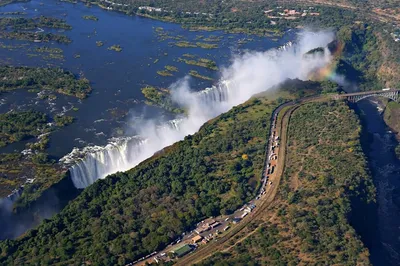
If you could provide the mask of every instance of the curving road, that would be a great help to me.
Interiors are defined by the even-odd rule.
[[[235,226],[226,234],[221,237],[216,241],[213,241],[203,246],[202,246],[192,253],[178,260],[175,264],[185,266],[194,264],[200,262],[223,248],[224,244],[246,228],[251,222],[259,217],[262,217],[272,204],[278,191],[279,184],[284,172],[287,150],[287,138],[288,126],[292,113],[302,105],[311,102],[324,101],[329,98],[325,96],[310,96],[299,100],[282,104],[277,107],[272,114],[271,119],[271,125],[268,134],[268,140],[265,152],[265,161],[263,171],[263,185],[261,189],[265,186],[266,190],[265,195],[257,202],[257,206],[252,213],[251,213]],[[280,139],[281,144],[278,151],[274,152],[278,155],[278,160],[276,163],[276,171],[271,175],[267,175],[266,169],[270,159],[269,160],[271,140],[273,141],[272,134],[275,130]],[[271,181],[273,185],[267,185],[267,181]]]

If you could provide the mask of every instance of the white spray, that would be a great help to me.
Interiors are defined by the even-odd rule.
[[[306,80],[310,73],[317,68],[321,68],[330,62],[331,57],[327,48],[324,54],[303,55],[314,48],[324,47],[335,38],[332,32],[304,32],[299,34],[297,44],[283,49],[274,49],[264,52],[249,52],[239,56],[234,56],[230,66],[222,70],[222,79],[217,85],[200,92],[192,92],[189,86],[188,77],[178,81],[170,86],[172,93],[173,100],[188,110],[186,117],[162,127],[157,126],[153,121],[141,122],[138,136],[116,143],[111,143],[105,147],[98,148],[91,152],[82,160],[70,168],[72,180],[77,188],[84,188],[96,181],[118,171],[124,171],[129,170],[161,149],[183,139],[186,135],[195,133],[207,121],[230,109],[234,106],[243,103],[253,95],[267,90],[279,84],[288,79],[295,79]],[[62,159],[67,161],[70,155]]]

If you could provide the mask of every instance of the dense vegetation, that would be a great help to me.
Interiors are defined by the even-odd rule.
[[[65,22],[65,20],[49,17],[41,16],[36,18],[24,18],[20,17],[16,18],[7,17],[3,18],[0,18],[0,29],[4,30],[8,29],[17,30],[30,30],[35,29],[39,27],[44,28],[49,28],[64,29],[68,30],[73,28]]]
[[[121,52],[122,51],[122,47],[119,45],[113,45],[109,47],[108,46],[108,50],[114,51],[117,52]]]
[[[11,193],[16,188],[17,188],[24,183],[24,189],[21,196],[14,205],[14,207],[17,211],[20,209],[29,207],[34,202],[48,189],[54,184],[58,182],[64,178],[66,173],[63,169],[54,164],[54,161],[50,159],[46,153],[39,152],[29,156],[24,156],[19,153],[5,153],[0,155],[0,193],[1,197],[5,197]],[[28,178],[35,180],[31,183],[25,183]]]
[[[69,43],[72,41],[67,36],[59,34],[46,33],[39,31],[35,32],[27,30],[33,30],[37,28],[46,28],[61,29],[70,30],[72,27],[65,22],[65,20],[49,17],[41,16],[36,18],[8,17],[0,18],[0,38],[9,39],[13,39],[30,41],[39,42],[47,42],[54,41],[60,43]]]
[[[342,49],[338,66],[339,73],[343,74],[357,82],[362,90],[366,90],[381,89],[387,87],[400,88],[400,46],[397,44],[387,48],[389,40],[384,40],[382,33],[378,32],[375,28],[370,25],[362,23],[343,27],[338,31],[337,36],[340,43],[338,49]]]
[[[246,262],[252,261],[252,265],[369,265],[369,253],[360,240],[355,231],[349,224],[347,217],[351,211],[350,199],[355,196],[362,198],[366,202],[374,200],[375,191],[359,141],[359,136],[361,129],[356,114],[342,102],[308,103],[295,111],[290,121],[289,130],[288,158],[284,178],[281,182],[276,206],[266,213],[263,221],[259,221],[254,233],[235,245],[227,252],[215,254],[212,258],[205,261],[201,265],[250,265]]]
[[[98,17],[97,17],[93,15],[85,15],[84,14],[83,19],[88,20],[98,21],[99,20]]]
[[[49,42],[54,41],[59,43],[63,43],[67,44],[71,42],[71,39],[69,38],[65,35],[49,33],[37,32],[39,33],[20,31],[0,31],[0,38],[21,40],[35,42]]]
[[[92,2],[103,6],[123,11],[129,14],[137,14],[163,20],[176,22],[193,29],[204,29],[208,30],[223,29],[232,32],[238,32],[253,33],[262,35],[274,33],[281,34],[290,27],[295,27],[299,25],[318,24],[321,26],[338,26],[342,25],[348,21],[354,21],[354,13],[350,10],[334,7],[329,7],[315,4],[312,13],[320,13],[318,16],[312,15],[302,17],[299,14],[296,19],[287,19],[284,17],[280,17],[274,13],[274,18],[269,17],[264,11],[272,9],[278,9],[283,11],[286,8],[302,11],[310,5],[306,3],[296,3],[296,1],[289,3],[279,3],[272,1],[217,1],[213,0],[201,1],[191,0],[187,1],[181,0],[175,1],[151,0],[115,0],[116,3],[126,4],[128,6],[117,6],[99,1]],[[156,10],[150,10],[143,8],[138,8],[144,6],[159,8]]]
[[[30,111],[15,112],[15,111],[3,114],[0,114],[0,146],[4,146],[8,144],[36,137],[36,139],[27,143],[26,148],[31,150],[32,154],[28,155],[24,155],[16,153],[3,153],[0,157],[0,197],[7,197],[12,191],[25,183],[27,179],[35,179],[34,184],[25,184],[25,188],[22,196],[19,201],[18,206],[26,205],[30,201],[36,198],[50,186],[61,179],[64,175],[60,169],[53,165],[54,161],[49,158],[45,151],[49,142],[49,135],[56,129],[67,125],[73,121],[73,117],[67,116],[56,116],[52,119],[46,114],[36,111],[28,110]],[[53,126],[50,122],[54,122]]]
[[[49,90],[63,94],[74,96],[80,98],[85,98],[90,93],[91,89],[88,79],[82,78],[77,79],[73,73],[64,70],[60,68],[51,68],[29,67],[18,67],[2,66],[0,69],[0,76],[3,77],[0,81],[0,91],[6,91],[23,88],[26,89],[32,89]]]
[[[212,70],[216,71],[218,70],[218,66],[217,66],[215,61],[209,59],[203,58],[196,58],[196,56],[189,54],[184,54],[184,57],[180,58],[178,58],[178,62],[183,62],[189,65],[192,65],[206,68]]]
[[[24,112],[13,112],[2,114],[0,114],[0,147],[4,146],[10,143],[17,142],[29,138],[37,136],[49,130],[47,123],[48,119],[46,115],[42,113],[34,111],[28,111]]]
[[[170,91],[167,89],[157,88],[149,86],[147,86],[141,90],[144,96],[147,100],[146,103],[150,105],[155,105],[164,109],[171,112],[178,113],[182,113],[185,111],[173,102],[171,98]]]
[[[277,103],[255,99],[224,114],[203,126],[199,132],[165,149],[152,158],[144,162],[137,167],[125,173],[117,173],[97,182],[86,189],[58,215],[28,233],[19,240],[2,242],[0,263],[34,264],[39,262],[43,264],[72,263],[119,264],[124,265],[127,261],[131,261],[166,245],[203,218],[233,211],[251,197],[258,186],[264,157],[263,150],[266,140],[266,134],[272,109]]]

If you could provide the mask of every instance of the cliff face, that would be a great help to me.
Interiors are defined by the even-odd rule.
[[[384,113],[384,119],[388,126],[394,130],[397,134],[397,138],[400,140],[400,103],[394,102],[392,101],[388,103]]]
[[[395,149],[398,158],[400,159],[400,103],[392,101],[388,103],[386,108],[384,112],[384,119],[387,125],[396,133],[396,137],[399,142],[399,143]]]

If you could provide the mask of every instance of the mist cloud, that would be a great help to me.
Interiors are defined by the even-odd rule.
[[[72,179],[77,188],[84,188],[97,180],[115,172],[129,170],[158,151],[171,144],[182,139],[189,134],[194,134],[207,121],[230,109],[234,106],[245,102],[253,95],[267,90],[278,85],[288,79],[294,79],[307,80],[311,72],[328,64],[332,60],[329,50],[325,48],[325,53],[317,53],[305,56],[307,52],[315,48],[324,47],[334,39],[334,33],[327,31],[318,32],[303,32],[299,34],[294,46],[283,49],[273,49],[263,52],[247,52],[242,55],[232,56],[231,65],[222,69],[220,82],[213,87],[199,92],[192,91],[189,84],[189,76],[179,80],[170,86],[173,101],[184,107],[187,111],[187,115],[179,118],[175,121],[170,121],[161,126],[154,121],[149,120],[143,121],[134,121],[136,126],[133,131],[137,131],[138,137],[143,141],[131,140],[120,143],[113,143],[104,148],[98,149],[98,147],[83,160],[70,169]]]

